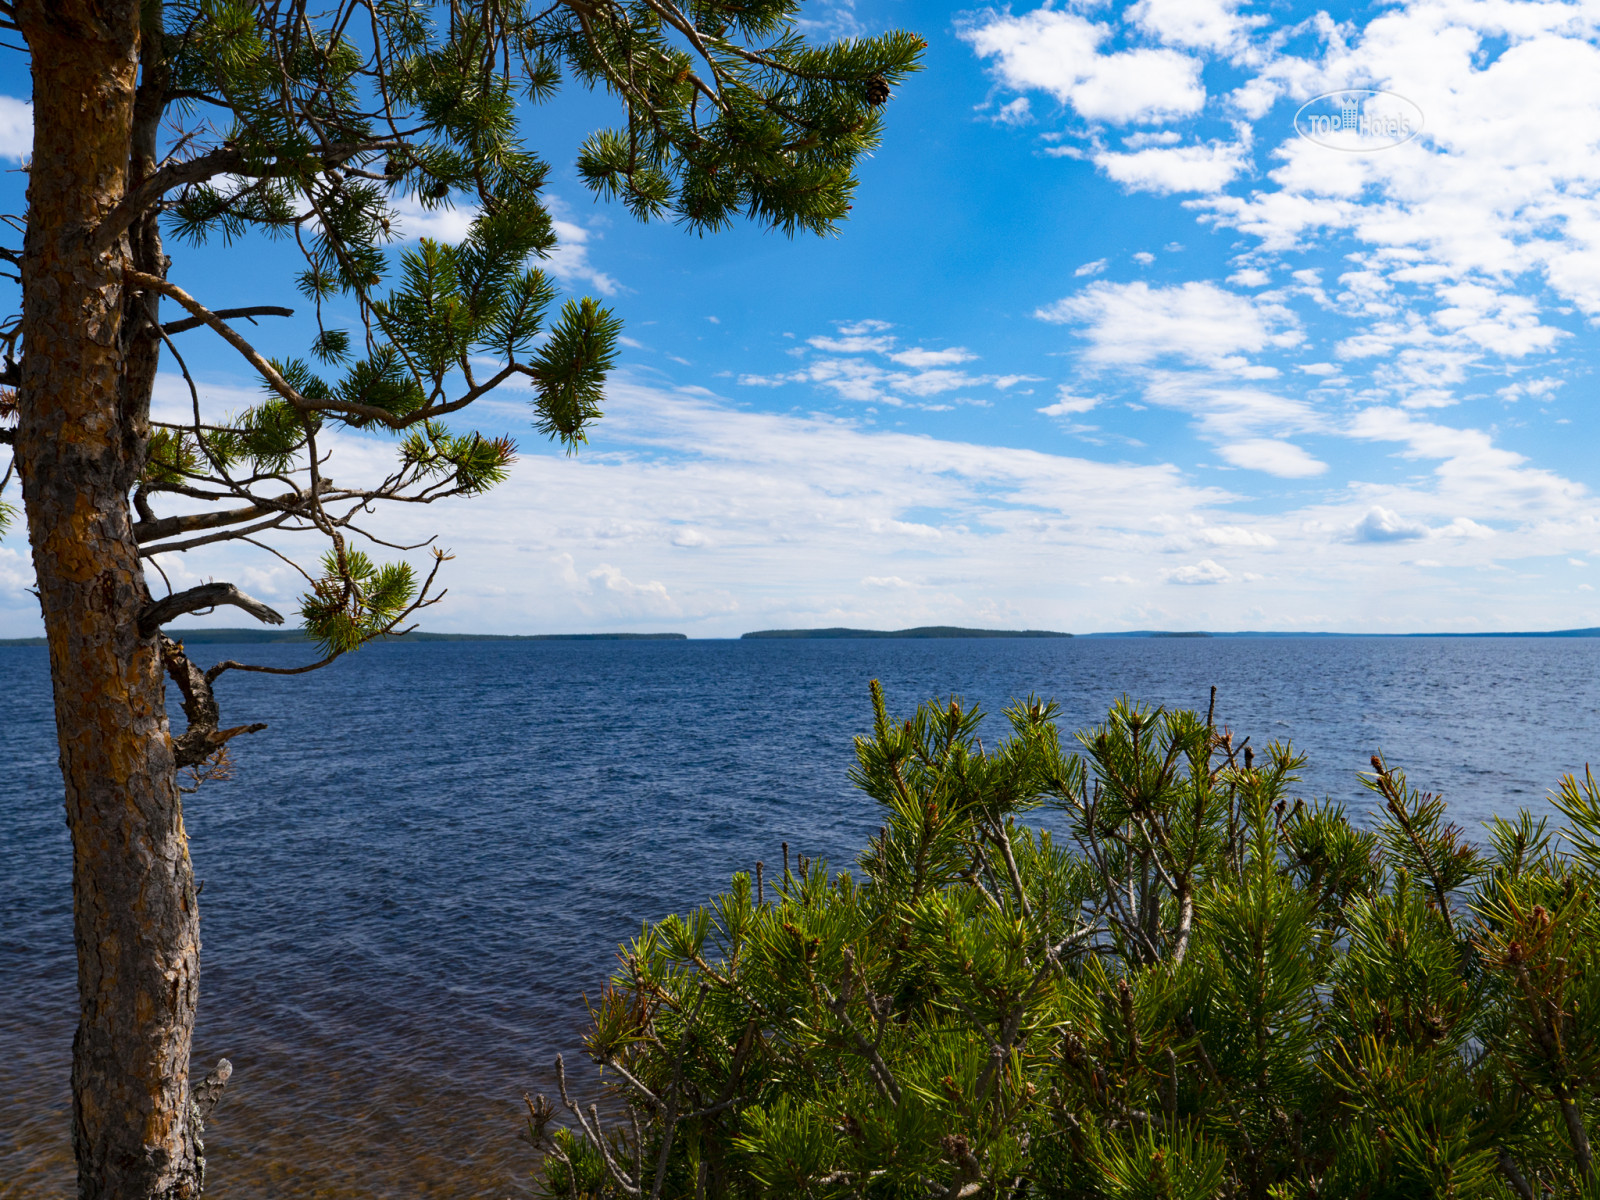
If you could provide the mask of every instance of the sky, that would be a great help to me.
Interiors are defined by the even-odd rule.
[[[562,243],[546,265],[570,294],[602,297],[626,322],[623,352],[589,443],[573,456],[537,437],[524,394],[508,388],[475,406],[476,428],[515,435],[523,451],[508,483],[485,497],[374,517],[373,531],[409,543],[438,533],[449,594],[422,622],[430,630],[524,633],[668,630],[715,638],[763,628],[945,624],[1090,632],[1136,629],[1385,632],[1536,630],[1600,625],[1600,413],[1592,402],[1600,307],[1600,3],[1440,0],[1336,7],[1165,0],[965,8],[900,0],[831,0],[803,10],[813,37],[849,36],[907,27],[927,39],[926,67],[890,100],[883,147],[863,165],[851,218],[836,237],[791,239],[749,227],[702,238],[592,199],[571,165],[582,136],[616,117],[607,97],[571,90],[525,115],[528,140],[553,164],[549,193]],[[230,248],[173,246],[172,279],[211,307],[300,302],[281,248],[248,242]],[[263,552],[223,547],[161,558],[173,588],[223,578],[292,613],[300,578]],[[32,125],[25,59],[0,54],[0,209],[19,213]],[[201,330],[182,342],[209,404],[239,410],[261,394],[235,352]],[[26,547],[17,529],[0,546],[0,637],[39,632]],[[379,436],[340,436],[334,479],[381,472],[393,448]],[[248,330],[265,354],[304,355],[311,328],[302,316]],[[459,238],[472,214],[408,212],[399,236]],[[1350,102],[1370,121],[1352,140],[1327,131]],[[181,379],[162,376],[158,409],[188,403]],[[243,624],[227,609],[194,624]],[[309,563],[320,547],[280,544]]]

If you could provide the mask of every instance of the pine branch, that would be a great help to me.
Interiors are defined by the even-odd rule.
[[[250,159],[237,147],[223,147],[188,160],[164,166],[131,191],[104,217],[91,236],[90,243],[96,253],[105,253],[145,210],[174,188],[205,182],[220,175],[234,175],[260,179],[281,177],[291,174],[289,168],[249,170]],[[379,140],[324,145],[311,152],[324,171],[338,166],[354,157],[401,148],[404,142],[387,138]]]

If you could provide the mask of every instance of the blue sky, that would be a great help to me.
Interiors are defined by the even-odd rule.
[[[778,626],[958,624],[1088,631],[1133,628],[1468,632],[1600,625],[1593,323],[1600,318],[1600,5],[1445,0],[1339,8],[1173,0],[977,9],[867,0],[806,10],[821,35],[910,27],[928,39],[927,69],[900,89],[841,237],[792,241],[750,228],[701,239],[591,200],[570,166],[579,139],[614,113],[607,99],[574,91],[527,115],[531,141],[555,164],[550,191],[565,242],[549,265],[571,292],[603,295],[626,321],[627,346],[590,444],[573,458],[537,441],[517,392],[483,403],[478,427],[517,434],[525,452],[508,484],[488,497],[379,519],[376,528],[400,540],[436,532],[457,557],[427,628],[508,632],[671,629],[708,637]],[[253,243],[227,251],[173,246],[172,279],[210,305],[299,302],[281,253]],[[1349,88],[1399,95],[1423,126],[1404,144],[1341,151],[1297,136],[1294,114],[1313,97]],[[226,547],[162,560],[175,586],[216,577],[292,608],[297,577],[270,558]],[[183,344],[214,404],[238,409],[257,394],[240,361],[199,331]],[[0,635],[36,632],[25,549],[16,533],[0,547]],[[29,142],[26,65],[14,55],[1,61],[0,152],[15,169]],[[381,469],[388,445],[353,433],[336,446],[346,474]],[[300,319],[250,331],[266,353],[303,354],[308,332]],[[471,213],[409,215],[405,236],[458,236]],[[0,174],[5,211],[20,209],[21,174]]]

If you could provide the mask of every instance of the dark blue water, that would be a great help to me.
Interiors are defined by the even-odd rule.
[[[315,675],[287,680],[230,674],[220,683],[225,723],[267,719],[270,729],[236,744],[237,777],[189,797],[186,816],[202,897],[204,949],[196,1064],[230,1056],[236,1073],[208,1134],[212,1191],[225,1197],[498,1197],[526,1194],[534,1155],[516,1140],[521,1092],[549,1088],[554,1053],[577,1057],[583,993],[599,989],[617,943],[649,919],[692,905],[757,860],[780,861],[779,842],[843,865],[881,820],[846,783],[853,736],[870,725],[866,681],[881,677],[896,711],[953,690],[996,714],[1009,698],[1035,692],[1061,701],[1066,730],[1093,722],[1118,695],[1203,709],[1211,684],[1219,685],[1218,718],[1258,744],[1289,738],[1312,756],[1303,791],[1367,804],[1355,776],[1379,748],[1469,824],[1542,798],[1563,773],[1600,759],[1600,640],[1187,640],[431,643],[371,647]],[[0,648],[7,753],[0,796],[0,1197],[58,1197],[71,1191],[66,1086],[74,1008],[69,869],[43,649]],[[285,664],[305,659],[303,646],[203,647],[197,653]]]

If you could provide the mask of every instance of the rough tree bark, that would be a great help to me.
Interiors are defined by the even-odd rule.
[[[146,70],[144,95],[140,94],[141,19],[160,7],[135,0],[22,0],[16,18],[30,49],[35,123],[23,265],[23,357],[15,447],[49,649],[67,816],[74,850],[74,914],[81,1008],[73,1061],[74,1141],[82,1200],[197,1197],[203,1169],[187,1075],[198,984],[198,911],[164,704],[163,663],[156,636],[141,633],[139,615],[149,601],[127,499],[143,463],[158,346],[150,329],[155,301],[126,295],[120,279],[125,265],[165,274],[154,216],[102,253],[93,250],[89,233],[154,161],[159,66]]]

